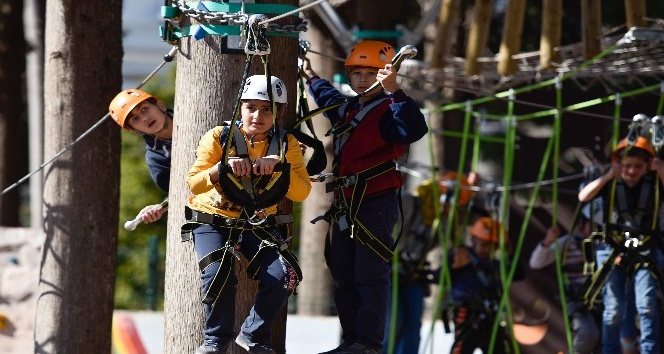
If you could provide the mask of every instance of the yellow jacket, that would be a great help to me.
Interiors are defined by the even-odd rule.
[[[196,152],[196,160],[188,172],[187,181],[190,189],[194,195],[189,198],[188,205],[191,209],[211,214],[215,214],[230,218],[239,218],[241,208],[228,200],[223,194],[219,185],[213,185],[209,176],[209,169],[222,160],[222,147],[219,140],[222,133],[223,126],[218,126],[208,131],[200,140]],[[289,189],[285,197],[296,202],[301,202],[307,197],[311,189],[311,183],[305,167],[302,153],[297,140],[292,135],[287,135],[288,144],[286,159],[291,168]],[[250,159],[254,159],[265,156],[268,148],[268,138],[260,142],[254,142],[253,147],[247,142],[247,147]],[[276,213],[276,205],[267,208],[266,212],[270,215]],[[229,156],[235,156],[235,148],[230,149]]]

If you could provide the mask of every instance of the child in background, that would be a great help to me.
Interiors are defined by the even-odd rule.
[[[162,190],[168,195],[170,175],[173,126],[173,111],[167,108],[164,102],[144,91],[136,89],[129,89],[118,93],[109,105],[109,114],[116,124],[127,130],[142,136],[146,144],[146,153],[145,158],[152,180]],[[137,214],[145,224],[157,222],[168,209],[167,203],[163,203],[146,206]]]

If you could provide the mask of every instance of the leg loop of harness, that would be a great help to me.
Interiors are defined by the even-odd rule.
[[[297,257],[289,248],[288,241],[292,238],[289,237],[282,241],[277,240],[276,238],[265,229],[256,229],[254,235],[260,239],[261,243],[258,250],[249,262],[247,269],[247,275],[252,279],[256,280],[259,278],[260,264],[260,260],[264,251],[268,249],[274,249],[280,256],[293,270],[297,276],[296,284],[293,284],[293,289],[303,278],[302,272]]]
[[[202,272],[208,267],[213,264],[219,262],[219,267],[202,301],[204,303],[211,306],[217,299],[223,290],[233,270],[233,257],[240,259],[239,253],[235,247],[235,241],[230,238],[223,247],[210,253],[199,260],[199,270]]]
[[[256,279],[261,262],[254,262],[265,247],[275,247],[282,256],[294,269],[300,282],[302,278],[302,273],[297,261],[297,257],[288,249],[287,240],[278,243],[266,228],[271,227],[293,223],[292,214],[262,216],[262,221],[256,226],[250,223],[250,219],[242,219],[226,218],[219,215],[201,212],[185,207],[185,216],[187,221],[181,228],[183,241],[189,241],[194,230],[198,225],[207,224],[220,228],[227,228],[241,231],[254,230],[254,234],[262,233],[268,237],[261,238],[262,242],[259,250],[250,262],[246,272],[252,279]],[[210,284],[202,302],[209,305],[215,302],[227,283],[233,268],[233,257],[240,259],[240,254],[236,248],[237,242],[237,236],[231,236],[223,247],[212,252],[199,260],[199,270],[202,272],[212,264],[219,262],[219,268]]]

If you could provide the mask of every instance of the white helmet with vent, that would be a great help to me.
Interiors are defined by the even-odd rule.
[[[265,75],[253,75],[246,79],[243,91],[241,96],[241,100],[248,100],[255,99],[269,101],[266,81],[267,82]],[[283,81],[277,77],[271,76],[272,95],[274,102],[286,104],[287,102],[287,94],[286,87]]]

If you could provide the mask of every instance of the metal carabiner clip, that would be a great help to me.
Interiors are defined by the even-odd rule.
[[[265,210],[266,209],[262,209],[254,212],[254,214],[246,221],[250,224],[254,226],[257,226],[262,224],[267,220],[267,216],[268,216]]]

